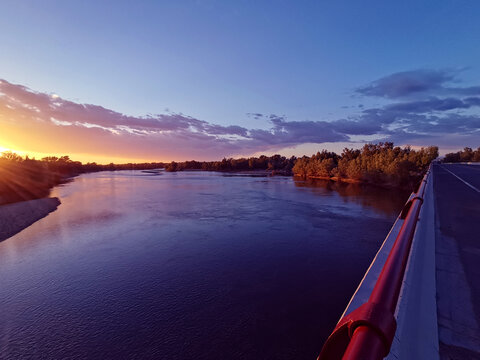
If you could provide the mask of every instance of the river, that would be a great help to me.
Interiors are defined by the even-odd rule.
[[[305,181],[284,177],[259,178],[210,172],[188,172],[153,174],[136,171],[119,171],[84,174],[51,192],[63,202],[56,211],[0,244],[0,358],[11,359],[43,358],[60,359],[315,359],[403,205],[408,194],[374,187],[318,181]]]

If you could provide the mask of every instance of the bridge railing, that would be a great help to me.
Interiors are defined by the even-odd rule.
[[[431,170],[431,165],[416,192],[411,195],[397,221],[403,221],[385,262],[369,296],[368,300],[353,310],[349,309],[351,303],[324,345],[317,360],[323,360],[346,359],[350,360],[367,359],[382,359],[388,355],[395,333],[397,325],[395,317],[395,313],[409,255],[427,184]]]

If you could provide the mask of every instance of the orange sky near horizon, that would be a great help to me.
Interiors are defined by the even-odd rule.
[[[134,159],[130,158],[112,157],[99,155],[85,154],[77,153],[72,155],[68,153],[48,153],[18,149],[13,147],[4,147],[0,139],[0,153],[7,151],[13,152],[23,157],[28,156],[29,158],[40,159],[50,156],[54,156],[58,157],[68,155],[72,161],[79,161],[85,164],[85,163],[94,162],[100,164],[106,164],[113,163],[117,164],[130,163],[158,162],[170,162],[168,161],[156,160]]]
[[[78,136],[71,131],[67,132],[61,131],[57,134],[54,130],[68,130],[61,127],[50,124],[40,124],[34,127],[30,124],[29,129],[22,126],[20,122],[3,122],[0,126],[0,152],[9,151],[14,152],[24,157],[27,156],[38,159],[49,156],[61,156],[68,155],[73,161],[81,161],[82,163],[95,162],[99,164],[120,163],[166,162],[170,160],[153,156],[144,157],[140,156],[132,156],[127,153],[123,154],[112,149],[106,153],[91,153],[75,150],[78,145],[88,141],[89,136],[88,131],[93,129],[80,129]],[[54,136],[57,140],[52,140],[52,131]],[[3,118],[0,112],[0,120]],[[96,148],[92,145],[92,149]]]
[[[152,155],[143,157],[141,156],[132,156],[127,150],[125,154],[116,153],[115,148],[111,149],[106,153],[93,153],[72,151],[75,147],[75,143],[82,142],[81,138],[67,137],[58,142],[52,142],[47,139],[43,142],[41,136],[39,137],[31,132],[21,134],[5,126],[1,125],[0,130],[0,153],[7,151],[15,152],[23,157],[29,156],[30,158],[41,159],[48,156],[62,156],[67,155],[74,161],[79,161],[83,163],[94,162],[101,164],[117,163],[115,164],[130,163],[159,162],[163,162],[167,163],[173,161],[200,160],[194,157],[173,157],[165,158]],[[283,151],[263,151],[250,154],[239,154],[231,157],[244,157],[265,155],[269,156],[278,153],[288,157],[292,155],[301,156],[305,155],[309,156],[319,150],[326,149],[340,153],[344,147],[362,148],[363,143],[325,143],[323,144],[304,144],[296,146],[284,148]],[[460,150],[456,148],[448,149],[444,148],[440,150],[440,155]],[[212,161],[219,160],[225,156],[220,155],[206,160]],[[412,148],[419,150],[420,146],[412,146]],[[65,147],[66,143],[71,146]]]

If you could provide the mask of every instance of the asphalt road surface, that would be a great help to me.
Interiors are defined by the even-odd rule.
[[[436,217],[436,252],[437,308],[441,359],[480,359],[480,165],[456,164],[434,164],[433,171]]]

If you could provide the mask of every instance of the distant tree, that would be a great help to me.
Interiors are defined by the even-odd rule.
[[[479,147],[475,150],[469,147],[465,147],[463,150],[453,153],[447,153],[444,158],[442,162],[449,162],[453,163],[458,162],[480,162],[480,147]]]
[[[175,161],[172,161],[170,164],[166,165],[165,170],[171,172],[173,172],[177,171],[178,165]]]
[[[19,162],[23,161],[23,158],[19,155],[14,152],[10,151],[6,151],[1,153],[1,159],[9,161]]]
[[[69,156],[62,156],[56,161],[64,163],[72,162],[71,161],[70,159]]]
[[[474,153],[472,160],[474,162],[480,162],[480,146]]]

